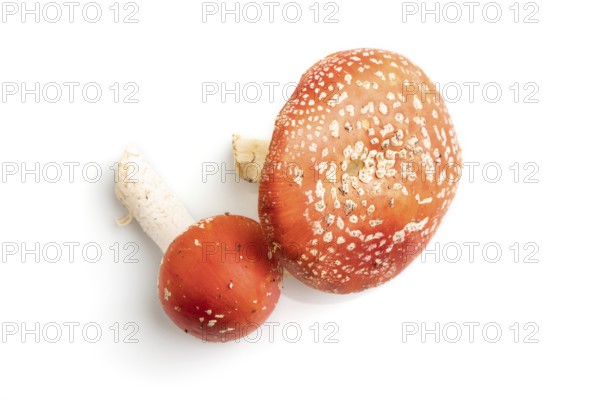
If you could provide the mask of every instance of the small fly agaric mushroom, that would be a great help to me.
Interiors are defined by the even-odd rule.
[[[369,49],[359,49],[335,53],[319,61],[303,75],[294,93],[277,117],[270,145],[234,136],[233,141],[237,170],[248,181],[259,181],[259,217],[269,245],[280,263],[297,278],[309,286],[325,291],[337,293],[357,292],[383,283],[400,273],[423,249],[436,231],[454,196],[462,164],[460,147],[448,112],[435,86],[421,69],[402,56],[388,51]]]
[[[135,218],[143,229],[164,253],[159,273],[158,286],[159,297],[165,312],[175,324],[186,332],[208,341],[226,341],[239,338],[257,329],[272,312],[280,296],[282,272],[273,259],[257,222],[246,217],[227,214],[195,222],[180,201],[176,198],[156,172],[145,162],[137,151],[127,149],[119,163],[119,173],[115,188],[116,195],[130,213],[119,222],[126,223]],[[129,171],[136,171],[135,176]]]

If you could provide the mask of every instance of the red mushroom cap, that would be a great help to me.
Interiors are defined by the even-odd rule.
[[[461,152],[449,114],[435,86],[422,70],[400,55],[383,50],[359,49],[333,54],[318,62],[303,75],[294,94],[278,115],[259,189],[259,215],[267,240],[279,262],[304,283],[320,290],[338,293],[357,292],[383,283],[400,273],[425,246],[436,230],[455,193],[461,165]]]
[[[174,323],[187,333],[212,342],[238,339],[256,330],[272,312],[280,296],[282,276],[282,271],[274,261],[265,241],[259,223],[243,216],[223,215],[199,221],[174,240],[164,255],[159,274],[158,286],[159,296],[164,310]]]

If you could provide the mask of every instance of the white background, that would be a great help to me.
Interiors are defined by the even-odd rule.
[[[289,23],[282,15],[283,1],[269,23],[266,6],[258,23],[208,15],[204,23],[201,1],[138,1],[137,24],[114,23],[111,2],[101,2],[104,17],[96,24],[86,22],[77,8],[71,24],[65,14],[59,23],[20,21],[20,13],[0,24],[0,80],[4,83],[99,83],[104,93],[97,104],[87,103],[78,89],[71,104],[66,90],[57,104],[18,94],[0,102],[0,160],[4,168],[77,162],[73,184],[65,174],[57,184],[31,175],[5,175],[0,186],[0,242],[29,246],[78,241],[74,263],[65,255],[55,264],[25,253],[5,254],[0,267],[0,318],[5,336],[0,343],[0,399],[67,398],[160,398],[224,396],[228,398],[372,398],[459,399],[598,398],[598,307],[597,208],[598,111],[597,2],[537,2],[536,23],[522,21],[536,8],[521,1],[516,24],[513,1],[499,3],[503,15],[497,24],[485,20],[480,3],[469,23],[468,7],[461,5],[462,20],[451,24],[442,17],[454,18],[454,11],[440,3],[441,19],[404,14],[401,1],[337,2],[336,23],[324,23],[324,17],[335,9],[321,1],[317,24],[311,2],[300,2],[303,15],[298,23]],[[256,187],[233,178],[202,175],[203,164],[224,162],[233,169],[229,138],[235,132],[268,139],[276,114],[285,102],[280,87],[296,80],[319,58],[336,51],[365,46],[387,49],[406,55],[442,86],[455,83],[463,88],[462,98],[448,104],[467,162],[480,163],[470,180],[463,176],[457,196],[433,242],[440,246],[383,287],[344,297],[317,293],[288,278],[279,306],[268,320],[277,324],[272,341],[265,329],[257,343],[206,344],[182,333],[164,316],[156,295],[156,279],[161,253],[135,224],[119,228],[113,221],[125,212],[113,196],[113,165],[129,142],[138,146],[198,219],[229,211],[257,218]],[[246,95],[237,104],[233,95],[202,97],[207,82],[245,85],[254,82],[264,88],[257,103]],[[136,83],[138,104],[115,103],[110,86],[115,83]],[[34,329],[36,322],[50,330],[54,323],[62,325],[62,339],[53,344],[54,330],[22,336],[21,328]],[[101,165],[102,177],[96,184],[85,181],[80,166],[88,163]],[[84,260],[80,246],[96,242],[104,253],[97,263]],[[102,338],[89,344],[80,329],[89,322],[102,328]],[[481,88],[489,82],[501,87],[503,96],[495,103],[483,97]],[[124,244],[138,244],[137,263],[124,263]],[[413,327],[432,329],[439,323],[439,344],[434,334],[402,336]],[[124,343],[128,321],[140,328],[132,338],[138,343]],[[500,166],[501,180],[492,184],[495,168],[482,175],[482,165]],[[494,344],[495,329],[482,333],[483,325],[500,326],[503,336]],[[281,330],[289,322],[302,329],[302,337],[294,344],[295,329]],[[493,251],[481,253],[486,243],[503,251],[498,262]],[[79,323],[71,344],[65,323]],[[478,82],[472,102],[464,82]],[[535,163],[536,172],[528,184],[526,163]],[[464,242],[479,242],[471,260]],[[264,82],[278,82],[272,101]],[[462,337],[453,344],[456,324],[462,327]],[[466,323],[478,323],[471,341]],[[114,263],[113,243],[122,249]],[[519,100],[515,97],[514,83],[520,83]],[[463,255],[454,263],[456,247]],[[20,332],[6,335],[16,325]],[[115,343],[115,322],[120,334]]]

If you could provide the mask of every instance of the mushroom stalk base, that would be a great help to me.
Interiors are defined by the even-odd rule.
[[[243,179],[252,183],[256,183],[260,181],[262,171],[269,148],[270,141],[245,138],[238,135],[233,135],[232,142],[235,164],[238,175]]]
[[[153,168],[143,159],[138,151],[132,148],[127,148],[118,164],[118,178],[115,184],[115,192],[116,196],[129,212],[126,216],[117,220],[120,225],[126,225],[133,219],[137,220],[144,231],[161,249],[164,253],[175,238],[189,228],[195,222],[182,203],[174,194]]]

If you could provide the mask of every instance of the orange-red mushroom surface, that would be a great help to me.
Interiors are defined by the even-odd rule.
[[[255,221],[242,216],[223,215],[203,220],[192,226],[174,240],[164,255],[159,274],[158,293],[164,310],[174,323],[187,333],[208,341],[226,341],[238,339],[254,331],[272,312],[280,296],[282,272],[274,261],[262,234],[260,225]]]
[[[259,215],[267,241],[276,259],[305,284],[324,291],[339,293],[357,292],[383,283],[400,273],[424,247],[437,229],[455,194],[461,165],[461,152],[450,116],[434,84],[423,71],[401,55],[382,50],[358,49],[333,54],[318,62],[303,75],[293,95],[278,115],[259,188]]]

